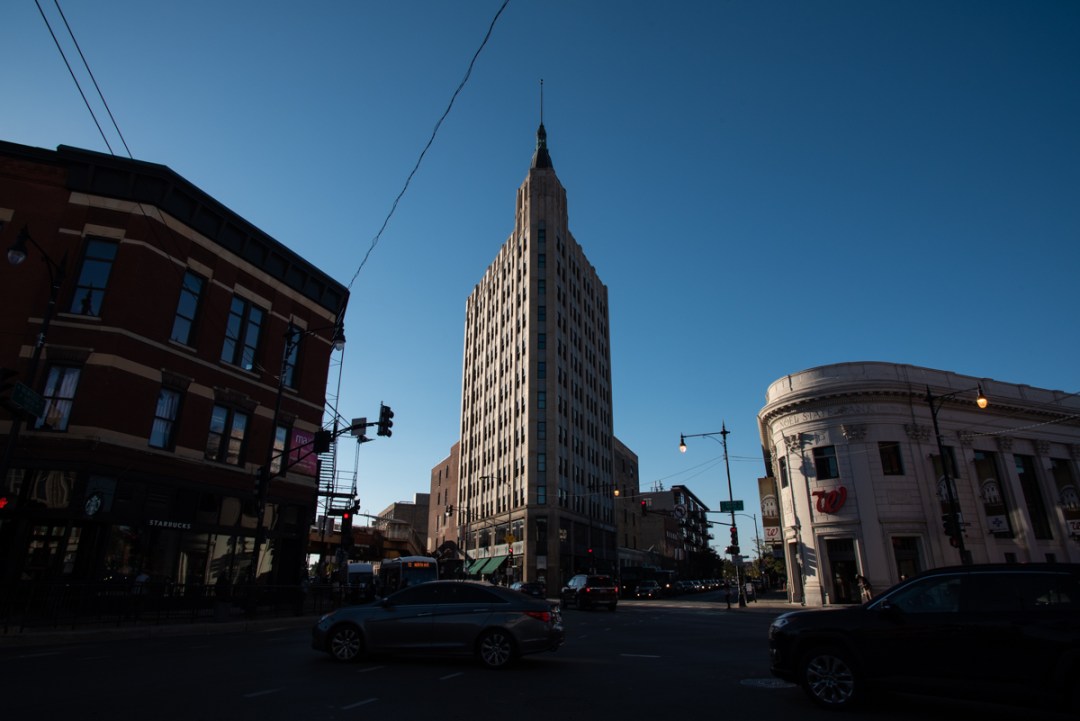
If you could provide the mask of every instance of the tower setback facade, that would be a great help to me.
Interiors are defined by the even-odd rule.
[[[514,229],[466,301],[462,388],[460,470],[455,517],[468,574],[508,582],[517,580],[546,582],[552,594],[576,572],[612,572],[616,568],[613,464],[613,434],[608,299],[607,289],[569,229],[565,190],[554,172],[542,123],[528,175],[517,192]]]

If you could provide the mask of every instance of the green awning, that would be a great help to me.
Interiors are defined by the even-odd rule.
[[[508,556],[501,556],[493,557],[490,562],[485,568],[485,572],[489,573],[494,571],[501,567],[506,560]]]
[[[466,573],[469,575],[479,574],[490,559],[484,558],[479,559],[475,559],[466,569]]]

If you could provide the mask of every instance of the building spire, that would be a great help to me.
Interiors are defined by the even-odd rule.
[[[540,123],[537,132],[537,141],[536,150],[532,159],[532,168],[553,168],[552,162],[547,147],[547,137],[543,122],[543,78],[540,81]]]

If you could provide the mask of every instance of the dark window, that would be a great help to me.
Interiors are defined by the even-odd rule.
[[[233,465],[242,465],[243,449],[248,420],[247,415],[225,406],[215,405],[212,414],[206,450],[205,458]]]
[[[149,441],[149,445],[156,448],[172,449],[174,441],[174,430],[181,398],[181,394],[176,390],[161,388],[159,394]]]
[[[542,409],[546,408],[546,391],[537,391],[537,408]]]
[[[35,428],[39,429],[59,431],[66,431],[70,420],[73,402],[81,371],[79,367],[61,366],[53,366],[49,368],[43,396],[44,404],[44,414],[36,420]]]
[[[882,465],[884,475],[904,475],[900,446],[900,444],[896,442],[879,442],[879,453]]]
[[[786,458],[780,458],[778,463],[779,467],[779,471],[781,483],[782,488],[788,488],[788,476],[787,469]]]
[[[890,605],[908,613],[959,613],[961,580],[959,577],[946,576],[944,577],[932,577],[913,583],[889,597]]]
[[[822,446],[813,449],[816,477],[819,479],[830,479],[839,477],[837,461],[834,446]]]
[[[303,331],[295,326],[290,325],[289,331],[286,337],[286,352],[283,364],[282,373],[282,383],[287,387],[292,388],[296,388],[296,370],[300,340],[303,336]]]
[[[546,333],[538,333],[537,345],[538,349],[546,349]]]
[[[88,237],[84,250],[80,273],[70,309],[71,312],[100,317],[101,305],[113,263],[117,253],[118,243],[99,238]]]
[[[537,377],[541,379],[546,378],[546,362],[539,360],[537,368]]]
[[[537,321],[546,321],[546,306],[540,304],[537,308]]]
[[[537,422],[537,439],[542,440],[546,439],[546,422],[542,421]]]
[[[1020,455],[1015,455],[1016,470],[1035,538],[1040,539],[1051,539],[1052,535],[1046,507],[1037,479],[1034,458],[1030,456]]]
[[[244,299],[237,296],[232,299],[221,358],[224,361],[250,371],[254,368],[264,314],[263,310]]]
[[[185,274],[177,305],[172,332],[170,338],[174,341],[191,346],[192,334],[204,283],[204,278],[188,270]]]

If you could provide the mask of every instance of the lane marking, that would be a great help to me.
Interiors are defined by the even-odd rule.
[[[341,707],[343,711],[344,710],[348,710],[372,703],[378,700],[377,698],[370,698],[365,700]]]
[[[281,688],[274,688],[261,691],[254,692],[244,695],[244,698],[254,698],[258,697],[277,693],[281,691]]]

